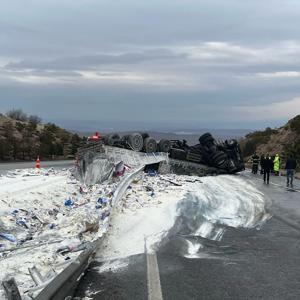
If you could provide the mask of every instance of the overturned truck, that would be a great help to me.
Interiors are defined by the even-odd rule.
[[[96,140],[91,140],[79,150],[78,154],[80,158],[86,157],[83,161],[83,165],[89,156],[89,161],[93,160],[93,153],[101,153],[109,156],[115,162],[129,156],[135,159],[141,159],[142,155],[151,155],[155,153],[163,153],[168,159],[155,163],[152,167],[158,169],[159,172],[201,176],[224,174],[232,174],[244,170],[244,162],[238,142],[234,139],[222,141],[216,141],[210,133],[206,133],[200,136],[198,144],[190,146],[185,140],[173,140],[163,139],[157,141],[146,133],[134,133],[122,136],[118,134],[109,134]]]

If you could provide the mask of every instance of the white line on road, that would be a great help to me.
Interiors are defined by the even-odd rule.
[[[161,287],[159,271],[159,267],[158,266],[156,253],[148,253],[147,247],[146,244],[146,238],[145,240],[145,248],[147,263],[147,276],[148,296],[148,300],[163,300]]]
[[[153,254],[146,253],[147,259],[147,273],[148,293],[148,300],[161,300],[163,299],[162,295],[160,279],[159,270],[158,266],[156,253],[151,253]]]

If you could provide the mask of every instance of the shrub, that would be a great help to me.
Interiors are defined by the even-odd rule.
[[[241,149],[243,153],[244,156],[246,157],[253,154],[256,150],[257,146],[263,144],[267,144],[270,139],[272,134],[277,134],[278,130],[269,128],[268,126],[264,131],[256,131],[248,134],[244,143],[241,143]]]
[[[42,120],[41,119],[41,118],[35,115],[30,115],[32,116],[29,116],[28,120],[31,128],[33,129],[31,130],[35,130],[36,129],[38,124],[40,124]]]
[[[300,115],[297,115],[297,116],[289,121],[290,127],[291,129],[299,134],[300,134]]]

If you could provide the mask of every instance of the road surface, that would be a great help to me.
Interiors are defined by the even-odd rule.
[[[264,184],[260,175],[253,175],[249,172],[244,172],[241,176],[252,181],[257,188],[265,193],[270,200],[268,211],[274,216],[259,229],[247,230],[228,228],[221,242],[207,240],[200,237],[173,236],[151,257],[145,253],[124,259],[125,267],[114,269],[114,263],[105,271],[99,272],[99,268],[103,267],[103,263],[94,261],[81,281],[76,292],[76,297],[88,296],[88,299],[171,299],[296,299],[300,299],[300,181],[295,181],[295,190],[286,190],[285,185],[285,178],[272,176],[269,185]],[[192,259],[183,257],[181,253],[186,244],[186,240],[201,242],[203,246],[199,257]]]

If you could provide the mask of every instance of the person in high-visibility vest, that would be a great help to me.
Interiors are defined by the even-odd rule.
[[[280,165],[280,159],[279,154],[276,154],[274,161],[273,160],[274,166],[274,173],[277,177],[279,175]]]

